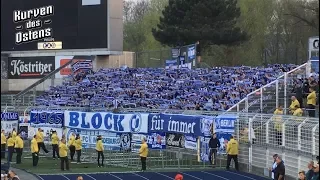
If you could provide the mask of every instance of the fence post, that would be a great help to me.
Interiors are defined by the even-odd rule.
[[[245,112],[247,112],[248,114],[249,108],[249,103],[248,102],[249,96],[247,96],[245,100]]]
[[[285,131],[286,121],[284,121],[282,127],[282,145],[284,148],[285,144]]]
[[[269,167],[268,161],[269,157],[269,150],[268,146],[269,142],[269,124],[271,120],[272,119],[269,119],[266,124],[266,146],[267,144],[266,151],[266,167]]]
[[[287,109],[288,111],[287,106],[287,72],[285,72],[284,75],[284,111],[285,109],[284,113],[286,116],[287,112]]]
[[[265,88],[260,88],[260,113],[263,113],[263,89]]]
[[[279,81],[277,78],[276,83],[276,107],[274,108],[278,108],[279,106],[279,89],[278,91],[279,87]]]
[[[298,170],[301,166],[300,167],[301,163],[301,154],[300,156],[301,148],[301,128],[303,124],[304,124],[306,120],[303,121],[303,122],[298,125],[298,139],[297,137],[298,141],[297,139],[298,143],[297,145],[298,153],[298,160],[297,164]]]
[[[248,168],[248,172],[251,172],[252,168],[252,135],[251,137],[252,133],[252,128],[253,130],[252,125],[252,123],[253,119],[251,118],[249,118],[249,128],[248,126],[249,132],[248,136],[249,142],[249,161]]]
[[[312,128],[312,155],[315,156],[316,154],[316,147],[317,149],[316,144],[316,138],[317,140],[316,135],[316,130],[319,125],[318,123],[316,126]]]

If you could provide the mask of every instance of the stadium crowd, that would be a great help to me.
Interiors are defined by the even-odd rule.
[[[249,93],[274,80],[285,71],[288,71],[296,67],[295,65],[268,65],[268,67],[250,67],[246,66],[236,67],[222,67],[210,69],[197,69],[193,70],[185,69],[165,69],[143,68],[133,69],[129,68],[123,69],[101,69],[96,72],[83,73],[67,77],[61,86],[50,87],[50,89],[36,99],[35,105],[50,106],[81,106],[95,108],[111,108],[120,106],[126,108],[142,107],[151,108],[201,110],[218,110],[223,111],[228,109],[242,99]]]

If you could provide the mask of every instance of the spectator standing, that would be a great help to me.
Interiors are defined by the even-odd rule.
[[[274,128],[276,132],[276,138],[277,144],[281,146],[282,144],[282,118],[283,112],[283,108],[281,105],[274,111],[274,115],[275,115],[273,119],[274,121]]]
[[[139,152],[140,157],[141,161],[142,169],[140,170],[145,171],[146,169],[146,162],[148,154],[148,146],[146,142],[146,139],[144,138],[143,137],[142,142]]]
[[[15,143],[15,147],[14,145],[16,152],[16,164],[21,164],[21,160],[24,144],[24,143],[19,133],[16,137]]]
[[[306,178],[307,180],[311,180],[313,176],[314,172],[313,168],[314,164],[314,163],[315,162],[311,161],[309,162],[307,168],[308,166],[308,170],[306,174]]]
[[[303,90],[302,86],[300,82],[298,82],[295,86],[293,90],[293,91],[295,94],[295,96],[298,101],[300,105],[300,107],[303,107],[303,97],[305,97],[303,94]]]
[[[239,170],[238,161],[238,152],[239,146],[238,148],[238,143],[234,138],[232,135],[230,138],[230,140],[227,145],[227,165],[226,169],[229,170],[231,160],[233,159],[234,163],[235,163],[235,167],[237,171]]]
[[[77,164],[79,164],[82,162],[80,161],[82,146],[82,141],[79,134],[76,135],[75,144],[75,148],[77,156]]]
[[[33,165],[34,167],[37,166],[39,158],[39,154],[37,153],[39,153],[39,149],[38,144],[36,139],[36,135],[34,135],[33,139],[31,141],[31,149],[32,155]]]
[[[54,160],[56,157],[56,153],[57,155],[58,159],[59,157],[59,144],[58,146],[59,140],[59,136],[58,138],[57,133],[56,131],[52,131],[51,141],[52,145],[53,157]]]
[[[46,148],[44,144],[44,137],[43,130],[40,128],[38,128],[38,130],[36,134],[37,144],[38,142],[39,153],[41,148],[46,152],[44,153],[47,153],[49,152]]]
[[[74,145],[75,141],[75,133],[72,133],[72,134],[69,139],[68,143],[70,152],[71,161],[75,160],[74,159],[75,151],[75,143]]]
[[[277,166],[274,171],[274,179],[277,180],[285,180],[285,169],[284,162],[283,162],[281,157],[279,156],[277,156],[276,160]]]
[[[6,141],[5,132],[3,129],[1,132],[1,159],[5,159],[5,155],[6,145]]]
[[[14,152],[14,144],[15,142],[13,138],[11,133],[9,133],[7,141],[8,153],[8,161],[10,162],[12,161],[12,157]]]
[[[220,142],[218,138],[217,137],[216,133],[214,133],[209,141],[209,145],[210,151],[209,158],[210,164],[212,164],[216,165],[217,151],[219,147],[220,149],[221,144],[220,146]],[[212,157],[213,155],[214,162],[212,162]]]
[[[310,87],[309,90],[310,93],[308,94],[307,99],[307,107],[308,113],[310,117],[315,117],[315,112],[316,102],[316,98],[317,98],[315,89],[312,87]]]
[[[275,180],[274,176],[274,172],[277,166],[276,158],[278,157],[278,154],[274,154],[273,157],[274,161],[271,168],[269,169],[271,172],[271,176],[273,180]]]
[[[297,180],[307,180],[305,173],[305,171],[300,171],[298,175],[299,175],[299,179]]]
[[[60,167],[63,172],[65,169],[64,168],[66,165],[66,170],[68,170],[69,170],[69,165],[68,154],[67,156],[68,152],[68,148],[66,144],[66,140],[64,139],[62,139],[60,144],[59,147],[59,153],[61,162]]]
[[[319,165],[317,162],[316,165],[315,163],[313,167],[314,169],[314,173],[311,180],[319,180]]]
[[[98,163],[98,167],[103,167],[104,165],[104,153],[103,155],[104,147],[102,141],[102,136],[100,135],[98,136],[97,137],[96,146],[96,150],[98,154],[98,159],[97,157]],[[102,159],[101,165],[100,162],[100,156]]]

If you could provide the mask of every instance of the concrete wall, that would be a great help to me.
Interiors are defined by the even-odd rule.
[[[123,51],[123,4],[123,0],[108,0],[108,13],[109,17],[108,22],[108,38],[109,42],[108,47],[110,50],[111,51]]]
[[[133,52],[123,52],[123,54],[121,55],[102,56],[97,56],[93,64],[94,66],[94,70],[97,70],[103,68],[118,68],[124,65],[128,66],[129,67],[135,67],[135,53]]]

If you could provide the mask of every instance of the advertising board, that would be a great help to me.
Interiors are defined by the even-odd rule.
[[[108,42],[108,27],[108,1],[104,0],[96,1],[96,3],[83,3],[84,0],[70,0],[66,1],[60,0],[34,0],[30,1],[20,0],[1,0],[1,51],[19,51],[42,50],[80,49],[103,48],[107,48]]]

